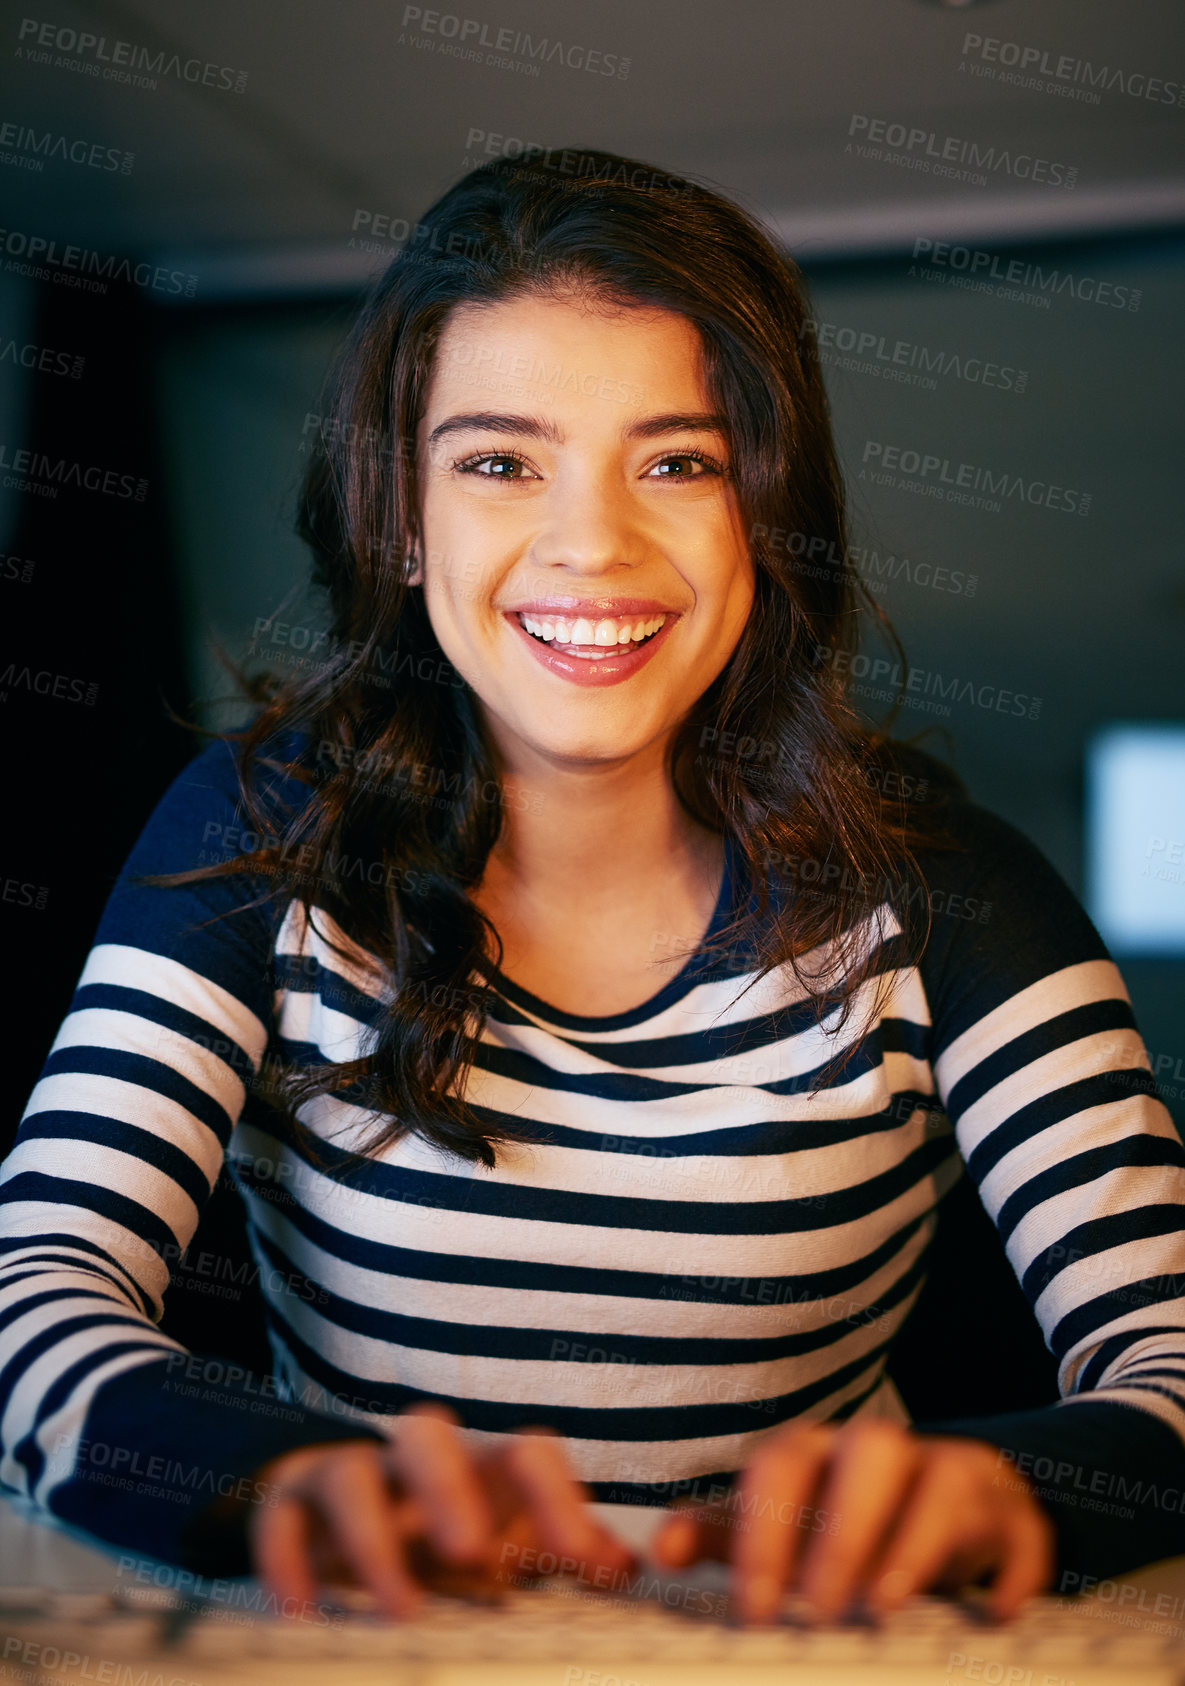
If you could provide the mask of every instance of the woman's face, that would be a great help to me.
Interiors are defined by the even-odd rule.
[[[428,615],[442,650],[480,699],[488,729],[508,768],[619,762],[663,742],[725,666],[747,621],[754,594],[753,568],[731,481],[726,440],[705,391],[699,335],[690,321],[672,312],[525,296],[499,304],[455,307],[442,330],[418,435],[423,577]]]

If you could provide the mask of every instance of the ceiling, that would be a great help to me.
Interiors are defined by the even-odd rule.
[[[1185,80],[1180,0],[1001,0],[960,8],[923,0],[448,0],[451,11],[385,0],[94,0],[54,3],[47,45],[39,45],[22,4],[4,6],[0,50],[6,69],[5,122],[135,155],[128,174],[48,158],[38,174],[10,161],[2,172],[7,228],[170,262],[198,274],[197,298],[312,291],[354,284],[395,253],[392,240],[362,241],[377,218],[413,221],[440,191],[478,160],[518,145],[603,147],[715,180],[770,221],[803,260],[900,249],[920,236],[993,243],[1185,224],[1185,106],[1140,96],[1150,77],[1178,88]],[[110,58],[170,55],[213,86],[165,71],[147,88],[110,78]],[[919,131],[908,156],[926,169],[858,154],[877,121]],[[936,153],[965,157],[970,146],[997,149],[984,186],[934,173]],[[1015,160],[1030,156],[1078,173],[1073,188],[1020,178]],[[1026,53],[1047,71],[1035,88],[1004,83],[1001,59]],[[481,38],[533,70],[487,63]],[[968,35],[1011,44],[987,61]],[[1106,68],[1109,86],[1093,95],[1082,79]],[[80,53],[64,30],[102,38]],[[529,60],[546,38],[548,61]]]

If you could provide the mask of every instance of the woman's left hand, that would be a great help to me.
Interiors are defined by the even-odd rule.
[[[1013,1615],[1024,1601],[1050,1584],[1055,1566],[1054,1526],[1024,1477],[991,1444],[967,1438],[918,1435],[887,1421],[851,1420],[841,1426],[791,1422],[765,1438],[722,1505],[690,1508],[665,1524],[652,1543],[651,1556],[668,1568],[682,1568],[703,1557],[732,1562],[734,1602],[742,1619],[758,1623],[774,1618],[784,1587],[800,1590],[821,1619],[836,1619],[855,1598],[871,1613],[885,1612],[911,1595],[927,1591],[954,1591],[990,1577],[990,1609],[999,1619]]]

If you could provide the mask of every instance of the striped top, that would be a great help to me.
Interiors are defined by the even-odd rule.
[[[642,1007],[606,1018],[562,1014],[502,977],[467,1094],[486,1118],[530,1122],[536,1141],[501,1145],[492,1172],[406,1137],[341,1181],[331,1171],[376,1123],[342,1099],[320,1098],[299,1115],[330,1148],[324,1170],[299,1155],[263,1098],[270,1063],[356,1058],[387,990],[378,963],[354,946],[346,963],[293,904],[236,910],[267,882],[239,875],[168,890],[133,884],[134,875],[180,869],[248,850],[230,747],[213,744],[172,784],[130,855],[0,1177],[0,1480],[106,1540],[184,1562],[187,1523],[271,1455],[311,1441],[397,1432],[397,1412],[426,1394],[451,1404],[475,1447],[528,1422],[554,1425],[595,1497],[651,1503],[725,1484],[777,1422],[879,1413],[907,1420],[885,1364],[923,1284],[940,1197],[969,1173],[1058,1363],[1061,1404],[971,1425],[1035,1475],[1064,1466],[1041,1490],[1057,1521],[1063,1563],[1109,1566],[1185,1550],[1181,1512],[1142,1492],[1139,1529],[1112,1519],[1098,1477],[1185,1482],[1185,1152],[1153,1084],[1122,980],[1081,908],[1044,858],[1014,828],[958,797],[948,812],[965,848],[925,854],[933,929],[920,964],[908,964],[901,930],[911,911],[886,903],[862,933],[889,988],[870,1022],[871,983],[843,1031],[818,1026],[786,969],[755,983],[744,962],[695,957]],[[244,1203],[274,1363],[270,1376],[192,1357],[158,1328],[165,1291],[225,1162]],[[711,932],[724,923],[743,887],[731,847]],[[853,1037],[861,1044],[840,1075],[814,1093],[819,1071]]]

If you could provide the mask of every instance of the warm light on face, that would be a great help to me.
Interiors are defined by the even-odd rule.
[[[704,386],[699,335],[690,321],[669,311],[636,308],[617,310],[532,295],[495,305],[457,307],[441,334],[418,437],[424,586],[429,617],[443,651],[477,694],[495,743],[512,762],[604,763],[624,760],[667,738],[728,662],[753,605],[754,575],[731,479],[727,439]],[[525,630],[516,611],[526,611],[537,636]]]

